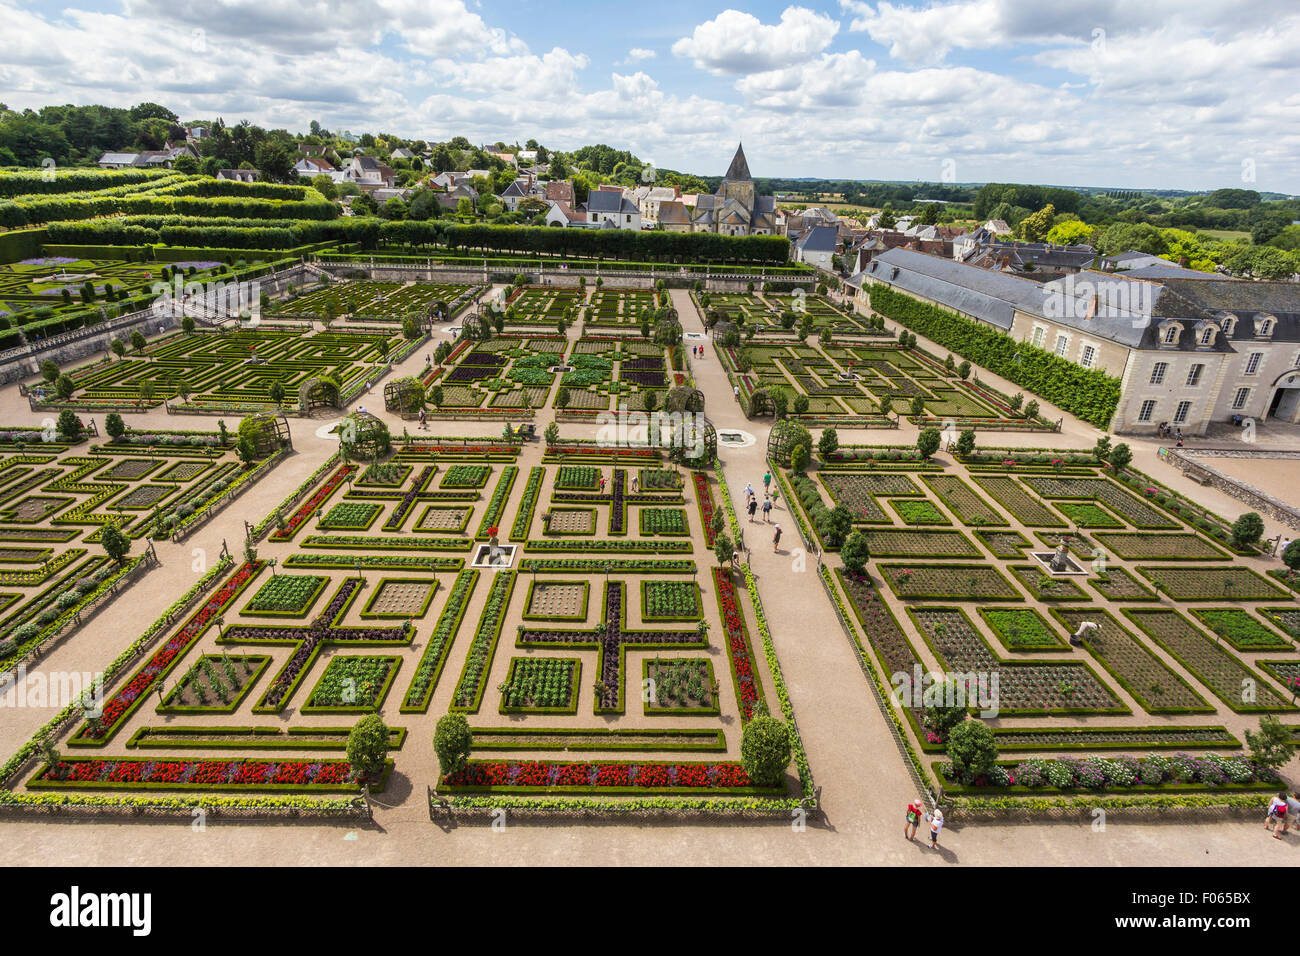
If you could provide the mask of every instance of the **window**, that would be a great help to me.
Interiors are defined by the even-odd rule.
[[[1163,384],[1168,367],[1168,363],[1162,362],[1157,362],[1152,368],[1149,385],[1159,385]]]
[[[1222,329],[1225,337],[1231,337],[1235,329],[1236,320],[1236,316],[1227,316],[1223,322]]]
[[[1154,400],[1146,400],[1141,405],[1138,417],[1138,422],[1148,422],[1152,419],[1157,402]]]
[[[1249,387],[1242,387],[1237,389],[1233,400],[1232,407],[1235,410],[1239,410],[1245,407],[1251,391]]]
[[[1058,334],[1055,346],[1055,354],[1058,356],[1064,356],[1068,345],[1068,336],[1063,334]]]
[[[1207,326],[1203,331],[1201,336],[1200,343],[1202,345],[1209,345],[1212,343],[1214,336],[1214,328],[1211,326]]]
[[[1186,381],[1186,387],[1195,387],[1199,385],[1204,369],[1204,364],[1195,364],[1189,369]]]
[[[1261,336],[1267,336],[1270,334],[1272,326],[1272,319],[1266,319],[1260,324],[1258,334]]]
[[[1183,401],[1178,403],[1173,420],[1175,424],[1182,424],[1186,422],[1192,406],[1192,402],[1188,401]]]
[[[1246,375],[1253,375],[1257,374],[1262,359],[1263,353],[1255,352],[1248,356],[1244,373]]]
[[[1095,347],[1088,345],[1083,348],[1081,356],[1080,363],[1084,368],[1092,368],[1095,362],[1097,351]]]
[[[1032,337],[1031,344],[1036,347],[1042,347],[1045,337],[1045,328],[1041,326],[1035,326]]]
[[[1165,344],[1176,344],[1179,336],[1179,327],[1175,324],[1171,324],[1166,328],[1163,340]]]

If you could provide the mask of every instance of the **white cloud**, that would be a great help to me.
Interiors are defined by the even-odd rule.
[[[627,59],[630,61],[638,61],[655,58],[656,51],[644,48],[633,48],[628,51]]]
[[[751,74],[783,68],[810,60],[829,45],[840,28],[831,17],[792,5],[782,12],[779,25],[766,25],[750,14],[732,9],[725,10],[715,18],[697,26],[690,37],[681,38],[673,44],[672,51],[676,56],[691,58],[697,67],[721,74]]]

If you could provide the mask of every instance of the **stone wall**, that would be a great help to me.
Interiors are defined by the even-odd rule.
[[[1230,449],[1198,449],[1193,452],[1183,449],[1169,449],[1168,461],[1192,479],[1224,492],[1244,502],[1253,510],[1272,518],[1293,529],[1300,530],[1300,510],[1240,480],[1226,474],[1199,459],[1212,458],[1269,459],[1300,460],[1300,451],[1249,451]]]

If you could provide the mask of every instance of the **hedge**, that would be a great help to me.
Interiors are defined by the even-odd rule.
[[[1099,370],[1086,369],[979,322],[925,303],[876,282],[869,287],[870,306],[874,311],[895,321],[996,375],[1000,375],[1085,421],[1104,430],[1108,428],[1120,398],[1120,380]]]

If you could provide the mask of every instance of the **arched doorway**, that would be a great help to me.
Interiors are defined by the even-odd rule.
[[[1287,423],[1300,423],[1300,367],[1282,374],[1273,384],[1274,390],[1265,420],[1272,420]]]

